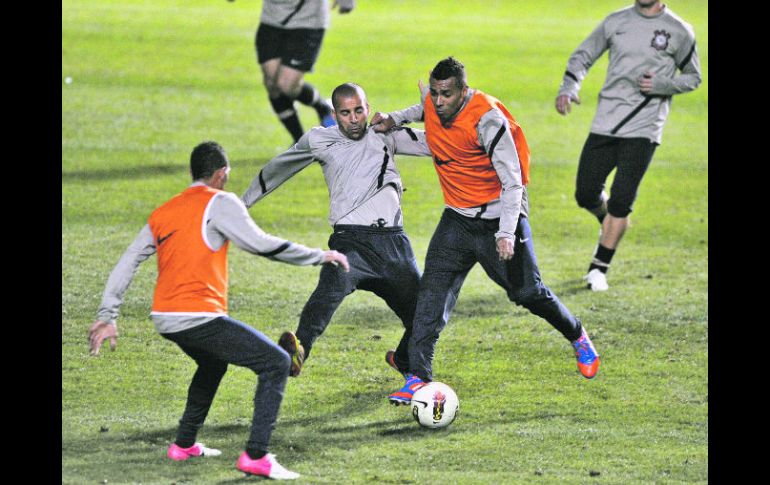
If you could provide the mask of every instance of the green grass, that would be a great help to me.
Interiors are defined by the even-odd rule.
[[[578,155],[587,134],[606,67],[606,56],[594,66],[581,91],[582,102],[567,119],[555,113],[553,102],[568,55],[607,13],[631,3],[620,1],[362,1],[351,15],[334,15],[314,72],[306,77],[326,95],[341,82],[354,81],[366,87],[373,110],[396,110],[419,101],[416,84],[442,56],[455,55],[466,64],[470,84],[503,100],[524,128],[532,150],[531,219],[543,279],[585,324],[604,360],[600,374],[591,382],[578,377],[569,345],[546,322],[511,304],[477,266],[468,276],[454,314],[439,341],[434,365],[436,378],[452,385],[461,400],[460,416],[451,427],[438,431],[420,430],[405,408],[389,407],[384,396],[401,384],[397,375],[383,364],[383,354],[398,341],[400,324],[383,302],[367,292],[355,292],[341,306],[299,378],[289,382],[271,447],[283,464],[303,474],[298,483],[708,483],[708,2],[675,0],[668,5],[695,27],[705,80],[699,90],[675,98],[663,140],[641,188],[629,231],[612,265],[609,293],[597,294],[584,290],[580,280],[596,241],[596,221],[575,205],[572,195]],[[248,433],[255,379],[251,371],[231,366],[199,439],[224,451],[222,458],[173,464],[163,457],[174,434],[194,367],[176,346],[158,336],[148,316],[156,272],[154,258],[140,267],[122,309],[118,351],[89,358],[86,340],[108,273],[153,209],[189,184],[188,153],[197,142],[211,138],[225,145],[234,167],[228,189],[240,195],[265,162],[288,146],[290,139],[271,111],[255,60],[253,37],[259,17],[259,1],[64,1],[62,5],[62,483],[247,483],[233,466]],[[231,315],[275,338],[296,324],[300,310],[316,284],[318,269],[278,264],[234,249],[230,250]],[[264,230],[312,246],[326,246],[328,196],[319,167],[311,166],[250,211]],[[405,222],[420,264],[444,203],[429,159],[401,157],[398,162],[407,190],[404,199]],[[313,110],[299,108],[306,128],[316,122]]]

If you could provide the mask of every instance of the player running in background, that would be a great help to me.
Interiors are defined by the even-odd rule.
[[[257,55],[272,108],[296,143],[304,132],[294,104],[295,100],[308,106],[315,108],[322,126],[326,127],[334,124],[329,101],[321,97],[317,89],[303,79],[306,72],[311,72],[319,54],[325,32],[329,25],[329,7],[326,0],[263,0],[260,21],[255,40]],[[355,8],[355,0],[335,0],[331,8],[339,7],[339,14],[346,14]]]
[[[291,375],[298,376],[304,359],[308,356],[315,341],[325,330],[334,313],[345,297],[357,289],[371,291],[383,299],[402,321],[404,333],[395,351],[387,351],[386,361],[402,374],[409,370],[408,342],[410,338],[420,274],[409,239],[404,231],[401,208],[402,182],[395,165],[396,153],[418,156],[430,156],[423,130],[402,129],[383,134],[373,132],[368,126],[369,105],[364,90],[356,84],[346,83],[335,88],[332,98],[337,126],[311,128],[293,147],[269,161],[254,179],[242,199],[248,208],[315,161],[320,163],[329,192],[330,206],[328,219],[334,230],[328,242],[329,247],[345,253],[350,263],[351,271],[344,274],[327,267],[322,268],[317,286],[303,308],[296,333],[286,332],[279,342],[294,358]]]
[[[371,120],[377,131],[386,131],[405,122],[424,120],[426,136],[445,201],[445,209],[430,241],[420,286],[409,352],[410,369],[403,387],[388,397],[395,404],[408,404],[415,390],[432,380],[432,363],[439,334],[446,325],[468,272],[478,262],[492,280],[505,290],[510,300],[549,322],[574,346],[579,370],[587,378],[593,378],[598,370],[600,360],[584,327],[541,280],[529,224],[529,212],[526,185],[529,180],[529,149],[521,127],[500,101],[467,85],[464,65],[450,56],[438,62],[431,72],[429,90],[420,83],[423,103],[390,115],[378,113]]]
[[[599,240],[585,278],[592,291],[604,291],[608,289],[606,274],[621,239],[629,225],[630,215],[642,179],[661,140],[663,127],[668,116],[673,95],[692,91],[701,84],[700,66],[693,28],[657,0],[636,0],[634,5],[611,13],[571,54],[555,103],[556,109],[563,116],[571,111],[571,102],[580,103],[578,92],[589,69],[605,51],[609,51],[609,63],[605,82],[599,94],[599,99],[592,126],[581,153],[577,172],[575,198],[579,206],[596,216],[601,226]],[[609,198],[604,190],[607,177],[614,168],[616,171]]]
[[[337,264],[349,270],[345,256],[333,250],[312,249],[267,234],[254,223],[243,204],[234,194],[223,190],[230,171],[230,164],[222,147],[214,142],[204,142],[195,147],[191,154],[190,167],[193,184],[155,210],[144,227],[122,256],[108,278],[96,319],[89,331],[90,353],[97,356],[104,340],[109,338],[112,351],[117,347],[116,319],[125,293],[141,263],[154,254],[158,254],[158,273],[152,306],[151,317],[160,335],[176,344],[197,363],[197,368],[189,388],[185,409],[180,421],[175,441],[168,448],[167,455],[171,460],[180,461],[199,456],[219,456],[221,452],[196,441],[198,431],[203,424],[228,364],[233,364],[248,368],[258,374],[252,422],[246,447],[235,466],[244,472],[276,479],[292,479],[300,476],[282,467],[268,450],[271,435],[275,425],[291,363],[287,353],[257,330],[228,316],[227,296],[228,286],[227,252],[230,240],[247,252],[294,265],[334,264],[330,271],[338,272]]]

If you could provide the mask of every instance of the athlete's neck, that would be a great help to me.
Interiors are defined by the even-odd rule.
[[[645,16],[650,17],[654,16],[658,14],[665,8],[665,4],[663,4],[659,1],[655,1],[653,2],[637,0],[635,4],[635,8],[641,15]]]

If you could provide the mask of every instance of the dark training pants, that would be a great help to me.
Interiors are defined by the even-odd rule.
[[[243,323],[228,317],[220,317],[202,325],[178,332],[160,335],[174,342],[199,365],[189,387],[186,406],[178,428],[177,443],[194,443],[199,428],[203,425],[228,363],[248,368],[258,374],[258,382],[254,398],[254,407],[250,433],[246,448],[267,451],[271,435],[275,425],[292,361],[286,352],[260,332]]]
[[[623,218],[632,212],[641,181],[653,157],[657,144],[646,138],[621,138],[589,133],[581,153],[577,174],[575,198],[580,207],[591,210],[601,206],[601,193],[605,186],[605,182],[611,171],[617,168],[607,203],[608,213],[614,217]]]
[[[395,360],[400,369],[407,371],[409,367],[408,344],[412,331],[412,325],[420,274],[409,239],[402,228],[387,227],[383,228],[354,225],[337,225],[328,242],[329,247],[346,255],[351,269],[346,273],[330,265],[324,265],[321,270],[318,285],[304,306],[296,333],[305,349],[306,358],[310,353],[314,342],[325,330],[335,312],[345,297],[357,289],[369,291],[382,298],[401,320],[404,327],[404,333],[395,351]]]
[[[463,282],[471,268],[478,262],[492,280],[505,290],[509,300],[547,321],[571,342],[581,335],[581,324],[541,280],[537,263],[528,218],[520,216],[515,233],[514,257],[510,260],[502,262],[498,257],[494,234],[498,231],[499,219],[488,220],[465,217],[450,209],[445,209],[431,240],[427,252],[424,272],[420,284],[412,338],[409,345],[410,371],[424,380],[432,380],[432,364],[436,343],[454,308]]]

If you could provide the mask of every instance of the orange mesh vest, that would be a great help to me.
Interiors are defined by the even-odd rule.
[[[222,191],[206,186],[193,186],[175,196],[152,213],[149,219],[149,225],[157,247],[158,276],[152,308],[152,313],[213,314],[227,314],[227,301],[228,279],[227,257],[228,241],[217,251],[212,250],[205,239],[205,221],[212,198]]]
[[[453,121],[451,127],[447,128],[442,126],[430,96],[426,97],[424,107],[424,119],[427,142],[431,150],[446,204],[456,207],[476,207],[489,202],[499,197],[502,189],[500,181],[488,155],[478,141],[477,134],[477,126],[482,116],[494,107],[498,108],[508,120],[518,154],[524,186],[529,182],[529,148],[521,128],[503,104],[495,98],[477,90],[464,108]]]

